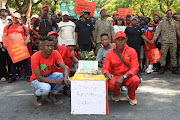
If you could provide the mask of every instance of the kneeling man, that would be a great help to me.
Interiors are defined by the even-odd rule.
[[[37,106],[41,106],[42,104],[42,95],[48,95],[46,99],[50,102],[54,102],[58,104],[58,102],[55,95],[64,87],[64,82],[67,86],[68,84],[68,71],[65,65],[59,52],[55,50],[54,49],[54,42],[52,37],[47,36],[40,39],[42,42],[41,44],[42,50],[37,52],[36,53],[32,55],[31,59],[32,75],[30,79],[31,85],[34,89],[36,89],[35,93],[35,97],[34,104]],[[63,75],[62,73],[54,72],[54,67],[53,67],[55,63],[59,64],[63,72]]]
[[[138,73],[139,67],[138,59],[136,51],[132,48],[127,45],[126,42],[127,42],[126,35],[124,32],[120,31],[115,34],[115,41],[116,47],[108,52],[106,55],[104,64],[102,69],[103,73],[106,77],[108,80],[108,86],[109,90],[113,92],[113,95],[112,100],[116,101],[116,102],[120,100],[119,97],[120,93],[120,89],[122,86],[126,86],[128,88],[128,92],[129,102],[131,105],[135,105],[137,104],[137,100],[135,98],[135,90],[137,89],[140,82],[140,80],[138,76],[136,74]]]

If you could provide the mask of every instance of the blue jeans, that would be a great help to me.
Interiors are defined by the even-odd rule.
[[[33,80],[31,84],[31,85],[35,90],[36,88],[35,95],[37,96],[48,95],[50,91],[52,92],[50,93],[57,94],[64,86],[65,85],[61,85],[49,83],[40,82],[37,80]],[[64,78],[62,73],[56,72],[53,73],[46,78],[56,80],[62,79]],[[51,91],[51,86],[53,89]]]

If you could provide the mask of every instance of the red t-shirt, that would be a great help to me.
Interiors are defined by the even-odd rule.
[[[177,44],[180,44],[180,38],[177,39]],[[180,29],[180,23],[178,25],[179,27],[179,31]]]
[[[131,27],[131,24],[127,25],[129,24],[125,23],[126,28],[127,27]]]
[[[41,75],[45,77],[46,77],[53,73],[54,71],[53,67],[56,61],[57,64],[61,64],[59,63],[63,62],[62,58],[58,51],[54,50],[53,51],[49,57],[49,58],[46,59],[42,56],[41,51],[39,51],[33,54],[31,58],[31,65],[32,71],[32,75],[30,79],[30,82],[32,82],[32,81],[37,79],[34,73],[33,68],[39,68],[41,71]]]
[[[6,25],[4,28],[3,34],[4,33],[8,33],[8,36],[12,34],[20,33],[24,39],[25,42],[26,38],[25,40],[25,33],[29,33],[27,32],[29,32],[26,26],[22,25],[25,27],[23,28],[20,24],[16,25],[12,24],[9,28],[8,30],[8,26],[10,25]],[[24,29],[26,29],[25,30],[25,32],[24,34]]]
[[[70,61],[69,63],[70,58],[72,55],[72,54],[69,49],[65,46],[57,45],[58,47],[57,51],[60,53],[62,57],[65,64],[66,65],[70,68],[72,67],[72,63],[70,66]]]

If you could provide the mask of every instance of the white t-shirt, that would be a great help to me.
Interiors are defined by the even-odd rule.
[[[58,26],[60,30],[59,32],[58,43],[59,45],[63,45],[68,46],[66,45],[70,43],[71,44],[75,44],[73,45],[77,44],[75,42],[75,36],[74,38],[75,34],[75,29],[76,25],[71,21],[67,22],[60,21],[62,22],[58,23]]]
[[[112,26],[114,27],[115,34],[116,33],[120,31],[123,31],[124,32],[126,28],[126,26],[121,26],[116,25]]]
[[[0,19],[0,42],[2,42],[2,38],[4,27],[8,24],[8,20],[7,19],[5,20]]]

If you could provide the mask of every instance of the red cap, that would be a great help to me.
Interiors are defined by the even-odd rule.
[[[150,22],[149,25],[156,26],[154,22]]]
[[[123,19],[120,15],[119,17],[118,15],[117,20],[122,20]]]
[[[124,37],[126,40],[126,34],[124,32],[120,31],[115,34],[115,39],[119,38],[120,37]]]
[[[49,8],[49,6],[47,5],[43,5],[41,9],[45,8]]]
[[[100,13],[104,10],[106,9],[104,8],[103,7],[100,11]]]
[[[155,13],[153,16],[158,16],[160,19],[160,15]]]
[[[50,32],[49,32],[47,36],[53,35],[57,35],[58,38],[59,34],[53,31],[52,31]]]
[[[166,12],[172,11],[172,9],[167,9],[165,13],[166,14],[168,13]]]
[[[112,16],[114,17],[116,15],[120,15],[118,13],[114,13]]]

